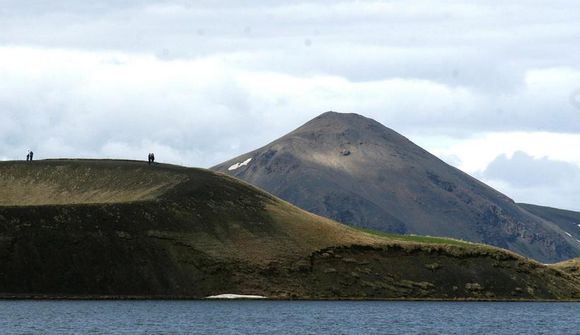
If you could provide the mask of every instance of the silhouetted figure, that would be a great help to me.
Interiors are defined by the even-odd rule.
[[[30,152],[28,152],[26,156],[26,161],[28,162],[30,159]]]
[[[151,164],[154,164],[155,162],[155,158],[154,153],[151,153]]]
[[[33,153],[34,155],[33,151],[30,151],[29,154],[29,159],[31,163],[33,159]]]

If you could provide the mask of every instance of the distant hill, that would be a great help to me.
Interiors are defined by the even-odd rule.
[[[569,274],[534,262],[504,250],[455,240],[428,237],[387,235],[361,231],[306,212],[239,180],[206,170],[166,165],[147,166],[143,161],[52,160],[32,162],[0,162],[0,298],[199,298],[227,293],[260,295],[275,298],[307,298],[328,299],[345,298],[440,299],[580,299],[580,282]]]
[[[559,209],[550,207],[519,203],[518,205],[531,213],[555,224],[563,230],[568,235],[576,239],[580,244],[580,212]]]
[[[446,236],[494,245],[511,250],[543,262],[554,262],[580,255],[580,243],[566,234],[556,225],[523,209],[506,196],[437,158],[394,131],[373,120],[359,115],[328,112],[310,121],[301,127],[265,146],[227,161],[212,168],[244,180],[261,188],[306,210],[352,226],[368,228],[388,232]]]

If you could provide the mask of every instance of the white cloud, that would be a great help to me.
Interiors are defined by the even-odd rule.
[[[516,151],[522,151],[534,158],[540,158],[545,157],[552,160],[562,161],[574,164],[580,167],[580,153],[577,149],[580,144],[580,134],[539,132],[492,132],[478,134],[465,138],[457,138],[446,136],[414,136],[410,138],[440,157],[453,156],[457,158],[455,166],[469,173],[474,174],[482,172],[498,156],[505,155],[510,159]]]
[[[0,91],[0,102],[4,142],[27,146],[53,138],[69,145],[65,153],[97,152],[104,143],[112,142],[140,143],[144,138],[181,150],[188,150],[192,147],[200,148],[204,159],[188,163],[205,165],[213,163],[210,159],[227,158],[214,153],[232,154],[231,147],[257,145],[281,135],[325,110],[363,113],[399,130],[411,129],[430,138],[434,134],[447,132],[451,137],[488,128],[517,128],[527,123],[518,114],[535,106],[532,96],[542,90],[534,86],[510,98],[523,103],[498,119],[488,111],[489,100],[486,94],[462,87],[452,87],[434,81],[396,78],[365,82],[353,82],[338,76],[301,76],[244,69],[219,56],[187,60],[163,60],[151,55],[114,52],[87,52],[51,49],[0,47],[0,74],[6,79]],[[519,149],[560,159],[578,156],[572,149],[578,142],[578,136],[560,134],[519,132],[491,134],[481,138],[464,139],[441,151],[434,147],[435,152],[444,155],[455,155],[463,162],[460,168],[470,171],[481,169],[500,153],[510,154]],[[542,118],[542,109],[527,118],[536,121],[557,120],[565,127],[576,127],[576,117],[565,109]],[[553,87],[558,78],[548,69],[547,83],[537,78],[545,78],[533,73],[531,82],[542,82],[541,87]],[[570,82],[570,76],[563,79],[564,84]],[[543,99],[552,100],[547,92]]]

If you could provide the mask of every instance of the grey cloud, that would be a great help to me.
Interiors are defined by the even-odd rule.
[[[282,3],[271,1],[260,1],[242,4],[228,2],[190,1],[101,1],[97,2],[57,1],[48,5],[43,0],[25,4],[13,2],[0,15],[0,43],[7,45],[24,45],[89,50],[114,50],[155,55],[166,61],[217,57],[240,69],[281,73],[299,77],[320,76],[337,76],[354,83],[363,83],[396,78],[431,81],[451,88],[469,90],[476,98],[475,107],[448,100],[446,117],[435,111],[430,119],[412,119],[410,110],[357,111],[361,113],[374,113],[393,126],[410,130],[419,128],[463,131],[516,130],[538,130],[576,132],[580,130],[579,111],[570,101],[570,93],[580,88],[580,79],[560,84],[554,92],[545,92],[546,99],[535,95],[525,96],[525,75],[530,70],[558,67],[580,72],[576,57],[580,52],[580,45],[576,42],[580,30],[575,13],[580,12],[580,4],[558,1],[548,4],[536,1],[520,2],[446,1],[436,7],[425,1],[377,2],[362,3],[325,1]],[[339,109],[333,106],[325,106],[321,109]]]
[[[499,156],[481,173],[474,174],[478,178],[519,202],[537,204],[573,210],[580,211],[580,202],[578,202],[578,191],[580,187],[580,168],[574,164],[542,158],[534,158],[523,152],[516,152],[510,159],[504,155]]]
[[[580,177],[580,170],[576,165],[565,162],[551,160],[547,158],[535,158],[529,155],[524,152],[518,151],[510,158],[505,155],[500,155],[483,171],[482,175],[484,178],[501,180],[513,186],[519,187],[551,186],[555,187],[575,181]]]
[[[357,3],[347,2],[315,2],[284,4],[277,2],[254,2],[241,5],[186,1],[149,1],[127,2],[115,1],[85,2],[71,1],[46,3],[39,0],[36,5],[12,4],[16,14],[9,11],[0,17],[4,29],[0,40],[10,43],[79,48],[134,50],[148,52],[169,49],[175,56],[190,57],[218,52],[269,50],[298,52],[304,48],[304,39],[310,39],[313,46],[325,46],[337,55],[348,54],[360,48],[366,52],[355,54],[354,60],[364,54],[389,59],[393,49],[400,48],[410,54],[401,70],[422,64],[425,58],[433,59],[439,66],[447,68],[444,73],[469,73],[468,68],[454,69],[452,63],[459,60],[482,57],[491,65],[552,63],[556,58],[559,64],[577,65],[572,53],[562,51],[577,51],[576,38],[578,30],[573,5],[566,1],[567,10],[559,10],[557,4],[546,5],[528,2],[517,5],[501,3],[473,2],[468,5],[459,1],[449,1],[439,6],[432,6],[423,1]],[[391,47],[377,54],[370,47]],[[342,68],[341,74],[355,75],[354,71]],[[377,64],[379,69],[389,65],[389,61]],[[391,71],[401,67],[397,61]],[[338,71],[329,67],[321,71]],[[475,63],[482,64],[482,59],[474,59]]]

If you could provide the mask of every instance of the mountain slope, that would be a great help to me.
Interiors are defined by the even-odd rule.
[[[425,239],[430,243],[419,243],[423,238],[404,237],[408,241],[398,241],[396,236],[385,237],[360,231],[303,211],[248,184],[227,176],[206,170],[164,165],[148,166],[144,163],[130,161],[55,160],[32,162],[0,162],[0,298],[75,298],[197,298],[224,293],[256,294],[276,298],[525,299],[580,299],[580,283],[570,275],[497,248],[441,239]]]
[[[568,235],[576,239],[580,244],[580,212],[571,211],[536,205],[519,203],[519,206],[531,213],[555,224],[563,230]]]
[[[580,252],[580,244],[555,225],[522,209],[507,197],[466,174],[448,165],[399,134],[375,121],[358,115],[328,112],[312,120],[296,130],[261,148],[215,166],[213,170],[229,174],[249,182],[306,210],[350,225],[392,232],[455,237],[476,242],[481,242],[509,249],[544,262],[551,262],[578,256]]]

